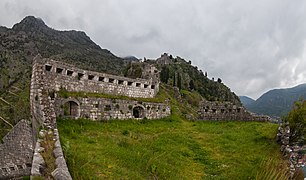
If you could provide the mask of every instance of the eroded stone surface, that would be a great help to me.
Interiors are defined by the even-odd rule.
[[[17,178],[23,176],[30,175],[33,153],[33,146],[32,131],[28,121],[24,120],[20,120],[14,127],[3,139],[3,144],[0,144],[0,179]]]
[[[229,120],[242,121],[263,121],[263,122],[267,121],[271,121],[271,119],[269,116],[257,115],[251,113],[247,111],[244,107],[240,106],[238,106],[230,102],[223,102],[213,101],[215,102],[207,101],[202,101],[199,106],[198,112],[199,118],[199,119],[204,120],[212,120],[216,121],[221,120],[226,120],[231,121]]]

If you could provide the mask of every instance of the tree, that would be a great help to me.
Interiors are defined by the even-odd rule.
[[[167,66],[163,66],[160,74],[160,78],[163,83],[167,84],[168,83],[169,75],[169,68]]]
[[[289,124],[291,131],[292,135],[291,133],[290,141],[296,141],[303,137],[306,133],[306,101],[302,100],[300,100],[295,102],[294,107],[288,115],[282,119],[289,122]]]
[[[179,72],[178,74],[177,81],[177,86],[181,91],[182,87],[181,76]]]
[[[176,73],[174,73],[173,80],[173,86],[176,86]]]
[[[194,80],[193,82],[192,78],[189,83],[189,89],[191,90],[195,90]]]

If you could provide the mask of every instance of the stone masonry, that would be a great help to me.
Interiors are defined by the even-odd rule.
[[[147,102],[143,102],[128,100],[117,99],[97,98],[91,97],[83,98],[79,97],[73,98],[57,98],[55,103],[57,116],[71,116],[75,118],[79,118],[79,117],[92,119],[93,120],[99,120],[122,119],[143,118],[152,119],[156,119],[165,117],[170,115],[170,108],[168,104],[160,103]],[[73,112],[67,112],[71,110]],[[71,105],[74,104],[75,106]]]
[[[3,144],[0,144],[0,179],[12,179],[30,175],[32,160],[33,157],[32,132],[29,122],[25,120],[20,120],[13,128],[3,139]]]
[[[71,65],[59,62],[49,59],[41,59],[36,62],[44,72],[43,80],[45,84],[48,84],[48,89],[52,89],[58,91],[62,88],[68,91],[81,92],[103,93],[107,94],[120,95],[131,97],[150,98],[154,98],[159,89],[159,82],[154,82],[153,84],[153,79],[134,79],[102,73],[84,70],[75,67]]]
[[[248,121],[271,121],[271,119],[269,116],[265,116],[253,114],[247,111],[244,107],[235,105],[230,102],[225,102],[213,101],[215,102],[209,101],[202,101],[199,106],[198,113],[199,117],[198,118],[202,120],[208,120],[221,121],[225,120]]]

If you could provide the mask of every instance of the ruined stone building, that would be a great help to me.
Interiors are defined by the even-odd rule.
[[[157,78],[149,78],[150,73],[155,76],[156,71],[153,67],[149,68],[148,79],[134,79],[90,71],[75,68],[74,66],[62,63],[49,59],[36,59],[33,68],[34,68],[41,73],[36,75],[39,82],[43,86],[42,93],[48,94],[51,99],[53,99],[56,116],[70,116],[74,118],[88,118],[94,120],[122,119],[141,118],[153,119],[160,118],[170,115],[170,109],[169,105],[162,102],[150,102],[150,98],[154,98],[159,90],[159,81],[154,80]],[[111,98],[105,98],[89,96],[85,97],[62,97],[57,92],[62,91],[60,90],[70,92],[79,92],[116,95]],[[121,96],[131,97],[132,99],[126,98],[122,99]],[[134,98],[142,98],[141,102]],[[34,100],[37,95],[35,95]]]
[[[146,79],[134,79],[80,69],[68,64],[37,56],[33,61],[30,95],[32,122],[31,126],[28,121],[22,120],[3,138],[3,142],[0,146],[0,179],[16,178],[28,175],[37,176],[41,176],[45,163],[41,153],[43,149],[41,146],[42,139],[40,139],[42,135],[51,133],[55,142],[55,146],[53,151],[56,161],[56,168],[52,173],[53,179],[72,179],[69,172],[64,158],[62,149],[56,124],[56,117],[87,118],[94,120],[127,119],[135,118],[138,119],[153,119],[162,118],[170,115],[170,105],[166,102],[157,102],[153,100],[159,90],[159,73],[153,65],[147,64],[142,75]]]
[[[53,130],[57,145],[56,156],[57,168],[52,174],[55,179],[71,179],[69,172],[64,159],[59,140],[57,131],[56,122],[57,117],[67,116],[75,119],[82,118],[88,118],[94,120],[127,119],[133,118],[140,119],[146,118],[153,119],[165,117],[170,115],[170,107],[168,103],[162,102],[151,102],[151,99],[155,97],[159,90],[159,81],[156,81],[156,78],[140,79],[134,79],[80,69],[68,64],[55,61],[51,59],[45,59],[38,56],[34,59],[32,73],[30,99],[31,103],[32,119],[33,132],[37,131],[38,127],[46,127]],[[36,142],[31,174],[41,176],[40,168],[43,163],[39,154],[40,144]],[[154,68],[149,68],[153,71],[148,74],[156,75]],[[67,93],[61,96],[61,92]]]
[[[159,119],[170,115],[171,113],[169,102],[163,102],[156,100],[156,96],[159,91],[159,72],[153,64],[146,64],[142,73],[142,78],[133,79],[125,77],[96,72],[77,68],[72,65],[37,56],[33,61],[30,94],[32,130],[28,121],[22,120],[3,138],[3,142],[0,146],[0,179],[21,177],[26,175],[41,176],[45,163],[41,153],[43,148],[41,147],[42,137],[47,133],[52,135],[55,142],[53,153],[56,160],[56,168],[52,173],[53,179],[72,179],[65,161],[60,141],[56,123],[56,117],[70,117],[75,119],[82,118],[87,118],[95,121],[117,119]],[[200,103],[198,113],[200,120],[217,120],[268,121],[267,117],[254,115],[248,112],[243,108],[228,102],[214,102],[204,101]],[[166,53],[158,61],[168,65],[171,61]]]

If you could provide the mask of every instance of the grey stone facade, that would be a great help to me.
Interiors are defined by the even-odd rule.
[[[268,116],[255,115],[247,111],[244,107],[235,105],[230,102],[206,101],[202,101],[199,106],[198,113],[199,119],[202,120],[207,120],[222,121],[226,120],[245,121],[263,121],[263,122],[267,121],[271,121],[271,118]]]
[[[3,139],[3,144],[0,144],[0,179],[9,179],[18,178],[29,175],[31,170],[33,154],[32,131],[29,122],[25,120],[20,120],[13,128]]]
[[[43,69],[44,76],[43,76],[45,83],[49,85],[49,89],[54,89],[52,90],[58,91],[62,88],[66,89],[67,91],[84,92],[101,93],[117,95],[122,95],[130,97],[151,98],[155,97],[155,96],[159,90],[159,82],[154,82],[153,84],[153,79],[133,79],[124,77],[101,73],[79,69],[74,67],[74,66],[59,62],[49,59],[41,59],[36,62],[42,71]]]
[[[171,111],[169,105],[164,103],[142,102],[137,101],[116,99],[96,98],[92,97],[84,98],[79,97],[73,98],[57,98],[55,103],[57,116],[71,116],[75,118],[79,118],[79,117],[92,119],[93,120],[99,120],[122,119],[143,118],[152,119],[156,119],[165,117],[170,115]]]

